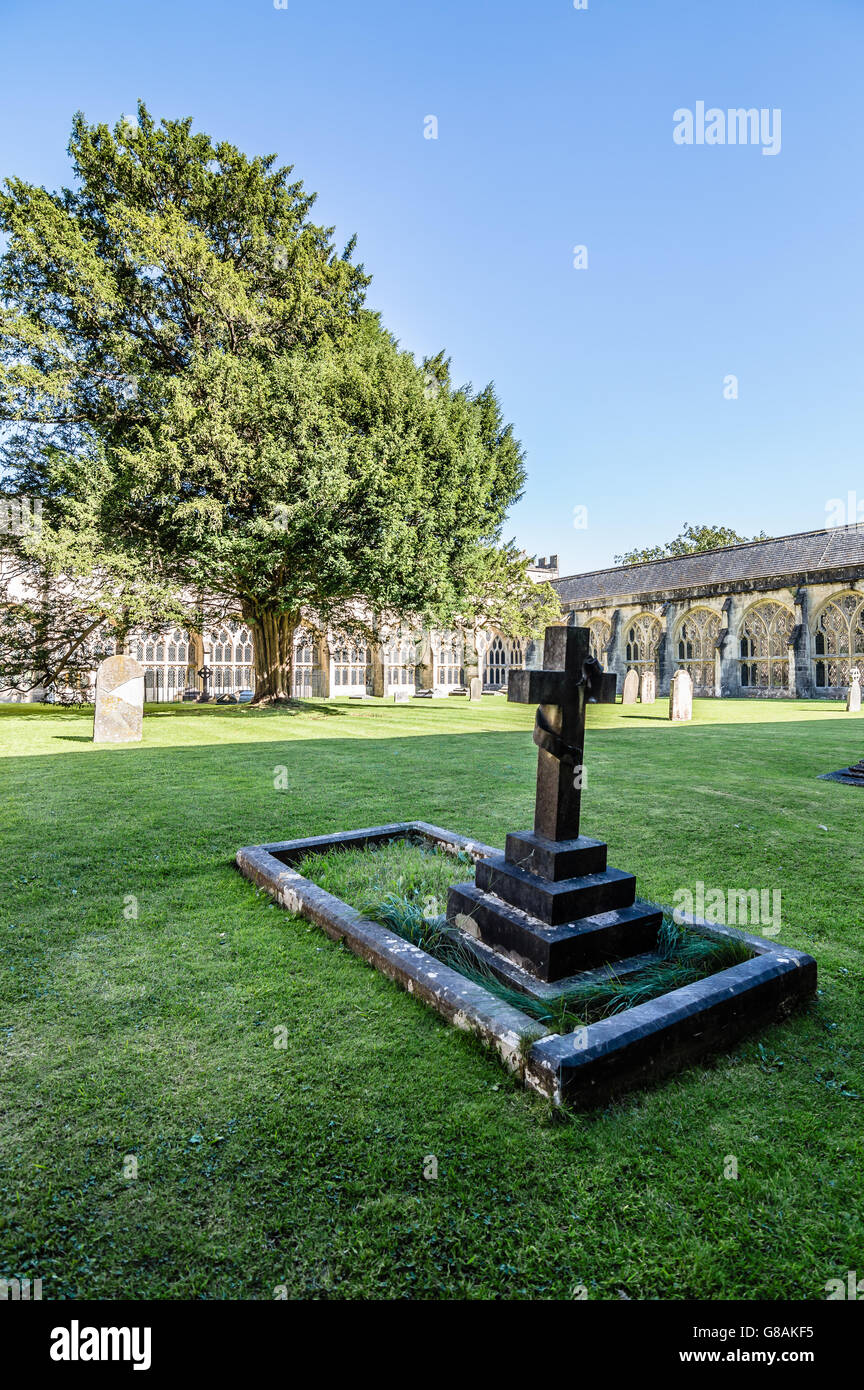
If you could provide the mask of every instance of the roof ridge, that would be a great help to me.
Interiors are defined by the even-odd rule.
[[[653,565],[662,565],[679,562],[698,555],[702,556],[768,545],[790,540],[796,540],[823,535],[829,538],[822,556],[827,552],[830,537],[839,530],[864,530],[864,523],[855,523],[854,526],[820,528],[799,533],[789,533],[783,536],[759,538],[744,542],[737,542],[731,545],[714,547],[701,551],[694,550],[673,556],[664,556],[649,560],[637,561],[627,565],[613,565],[589,571],[576,572],[566,575],[559,575],[557,582],[565,580],[626,571]]]

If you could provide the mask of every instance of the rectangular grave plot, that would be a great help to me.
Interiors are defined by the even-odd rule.
[[[316,837],[275,842],[243,848],[235,856],[238,869],[290,911],[319,925],[331,939],[342,941],[350,950],[436,1010],[452,1025],[477,1033],[526,1084],[559,1104],[583,1108],[599,1105],[625,1089],[654,1082],[711,1053],[722,1051],[806,1001],[815,991],[816,964],[812,957],[772,941],[690,918],[685,925],[712,939],[742,939],[753,953],[749,960],[572,1032],[558,1035],[500,998],[297,873],[293,866],[311,852],[375,847],[397,839],[413,839],[434,844],[455,855],[464,852],[477,862],[502,852],[473,839],[421,821],[409,821]]]

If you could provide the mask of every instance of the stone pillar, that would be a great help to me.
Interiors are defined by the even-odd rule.
[[[385,666],[383,646],[382,641],[369,639],[368,646],[369,659],[371,670],[372,696],[382,697],[386,694],[385,681]]]
[[[720,650],[719,693],[720,697],[733,697],[740,694],[740,668],[739,663],[741,618],[743,614],[743,606],[740,600],[736,603],[732,596],[727,596],[723,606],[723,625],[726,630],[726,635]]]
[[[480,629],[475,634],[475,640],[477,659],[477,670],[475,674],[481,681],[481,688],[485,681],[484,674],[485,670],[486,656],[494,639],[494,633],[490,630]],[[466,684],[470,690],[469,672],[466,665]]]
[[[330,698],[334,692],[333,681],[333,666],[331,646],[328,635],[322,634],[319,640],[318,649],[318,658],[320,669],[318,675],[319,692],[321,698]]]
[[[480,676],[480,657],[479,648],[482,644],[482,639],[471,629],[463,629],[462,634],[463,665],[464,685],[470,690],[471,680]]]
[[[203,683],[196,673],[204,666],[204,646],[202,633],[190,628],[188,629],[190,639],[189,648],[188,667],[192,669],[194,673],[188,684],[200,690],[203,688]],[[254,688],[254,662],[253,660],[252,676],[253,690]]]
[[[810,619],[812,606],[808,589],[803,586],[796,591],[794,596],[796,632],[794,641],[790,648],[791,695],[798,698],[812,698],[816,695]]]
[[[679,664],[675,647],[675,634],[681,612],[690,607],[689,603],[683,604],[668,601],[659,615],[661,622],[665,623],[665,631],[661,638],[658,650],[659,694],[665,696],[670,694],[672,680]]]
[[[424,628],[418,643],[418,657],[416,667],[416,689],[421,690],[434,690],[434,656],[431,639],[431,632]]]

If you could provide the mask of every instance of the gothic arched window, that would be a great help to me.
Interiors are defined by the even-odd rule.
[[[830,600],[822,609],[816,621],[814,632],[815,670],[815,683],[818,688],[843,688],[851,684],[851,668],[864,666],[864,594],[849,593]]]
[[[789,672],[788,649],[794,627],[794,613],[776,602],[763,601],[751,608],[743,620],[739,644],[740,658],[740,682],[742,687],[763,690],[789,690]]]
[[[385,693],[394,687],[414,686],[415,682],[416,655],[414,642],[406,633],[393,635],[383,646]]]
[[[444,634],[433,644],[434,658],[434,686],[455,687],[463,684],[463,670],[462,666],[463,652],[462,638],[454,634]]]
[[[713,696],[715,692],[715,655],[721,627],[721,620],[718,614],[708,609],[693,609],[683,619],[679,625],[677,636],[677,653],[679,665],[687,669],[692,678],[694,694]]]
[[[631,620],[625,627],[625,658],[628,669],[634,669],[641,675],[646,670],[653,670],[655,678],[659,678],[659,649],[663,631],[661,621],[652,614],[642,614]]]
[[[605,665],[607,657],[607,652],[611,639],[611,624],[603,619],[595,619],[587,623],[590,635],[589,644],[590,655],[596,659],[601,665]]]
[[[333,684],[342,692],[350,688],[356,689],[361,688],[365,690],[368,682],[368,651],[365,644],[344,643],[333,650],[334,671],[333,676]]]

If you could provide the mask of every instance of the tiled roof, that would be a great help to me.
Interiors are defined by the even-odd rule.
[[[860,566],[864,578],[864,523],[847,527],[837,527],[761,541],[755,541],[677,557],[562,577],[552,583],[563,601],[606,600],[629,595],[697,588],[707,585],[769,579]]]

